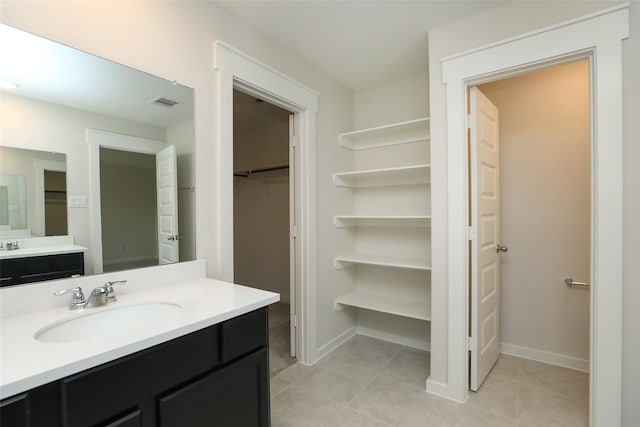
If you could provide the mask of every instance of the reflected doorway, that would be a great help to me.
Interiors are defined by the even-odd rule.
[[[102,229],[102,252],[104,272],[117,271],[158,265],[157,219],[156,176],[156,168],[155,155],[100,147],[100,186]]]

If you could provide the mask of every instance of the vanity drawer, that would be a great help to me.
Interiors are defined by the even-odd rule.
[[[218,339],[218,326],[213,326],[177,339],[125,357],[61,380],[60,385],[62,401],[62,425],[66,427],[87,426],[102,422],[116,414],[131,408],[164,391],[177,386],[187,379],[195,377],[214,367],[218,362],[218,351],[215,344]]]
[[[225,322],[221,326],[221,357],[223,364],[238,357],[265,346],[268,344],[268,312],[266,308],[262,308]]]

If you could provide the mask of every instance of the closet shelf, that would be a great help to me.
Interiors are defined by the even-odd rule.
[[[427,215],[404,216],[400,215],[365,216],[355,215],[340,215],[338,216],[334,216],[334,225],[338,228],[346,227],[363,226],[394,227],[430,227],[431,221],[431,217]]]
[[[355,264],[361,264],[388,267],[428,271],[431,270],[431,262],[426,258],[387,256],[360,254],[351,254],[334,258],[334,265],[337,270],[349,267]]]
[[[352,150],[359,150],[427,140],[429,140],[429,118],[420,119],[371,128],[339,134],[339,145]]]
[[[380,186],[405,185],[416,184],[426,184],[430,182],[430,164],[422,164],[420,165],[368,170],[339,173],[335,173],[333,176],[334,185],[338,186],[356,188]]]
[[[335,300],[334,306],[335,310],[340,311],[346,306],[350,306],[365,309],[426,321],[431,321],[431,309],[429,300],[406,299],[385,294],[370,293],[358,290],[345,295]]]

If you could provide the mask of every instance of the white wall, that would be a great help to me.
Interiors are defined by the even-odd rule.
[[[446,125],[446,95],[442,80],[441,59],[450,55],[538,29],[595,11],[617,3],[604,2],[513,2],[433,30],[429,34],[430,98],[432,149],[432,178],[433,238],[434,244],[439,250],[433,254],[432,291],[433,304],[432,345],[431,364],[431,377],[435,381],[447,384],[447,305],[447,211],[446,178],[447,174]],[[625,302],[623,340],[623,420],[625,425],[640,425],[640,410],[636,399],[640,392],[640,370],[637,363],[640,358],[640,343],[637,335],[637,326],[640,322],[638,279],[638,259],[640,240],[638,233],[637,219],[640,215],[640,199],[638,195],[638,123],[639,114],[637,77],[640,73],[638,54],[640,39],[637,32],[640,25],[639,9],[640,3],[631,2],[631,37],[623,43],[624,67],[623,83],[628,90],[624,90],[624,135],[625,167],[624,185],[625,213],[625,234],[624,261],[624,286]]]
[[[86,129],[90,128],[158,140],[165,140],[165,129],[115,118],[53,104],[32,100],[3,93],[1,98],[2,106],[2,145],[62,153],[66,154],[67,178],[67,196],[80,196],[89,197],[89,147],[86,141]],[[87,208],[68,209],[68,233],[74,236],[76,244],[91,248],[90,215],[91,206]],[[85,274],[93,274],[92,255],[90,251],[85,254]]]
[[[588,288],[567,287],[562,281],[566,276],[578,281],[590,282],[590,138],[589,65],[587,59],[479,86],[481,90],[499,109],[500,165],[500,242],[508,246],[510,251],[501,255],[501,304],[500,337],[503,351],[526,357],[539,357],[543,361],[569,364],[583,362],[573,368],[588,368],[590,295]],[[555,360],[543,359],[554,355]]]
[[[350,91],[327,77],[313,67],[210,3],[174,1],[158,2],[130,2],[112,1],[90,2],[62,1],[2,1],[2,22],[71,46],[179,83],[195,89],[196,190],[196,255],[207,261],[207,273],[210,277],[232,280],[221,275],[216,250],[220,238],[215,231],[221,208],[218,202],[220,190],[215,181],[216,171],[213,166],[222,145],[231,142],[218,140],[215,119],[217,90],[216,72],[212,68],[214,43],[218,38],[320,93],[316,127],[317,149],[317,299],[316,304],[319,348],[353,324],[333,310],[333,289],[345,280],[334,273],[332,259],[340,244],[331,221],[332,215],[345,199],[335,199],[331,179],[334,163],[340,167],[337,133],[352,130],[353,96]]]
[[[428,74],[424,72],[374,87],[359,91],[354,94],[354,130],[378,126],[420,118],[429,117],[429,83]],[[424,52],[425,57],[428,52]]]

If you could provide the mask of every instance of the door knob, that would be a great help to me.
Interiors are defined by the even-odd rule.
[[[498,253],[502,252],[506,252],[508,251],[508,247],[505,245],[497,244],[496,247],[496,252]]]

